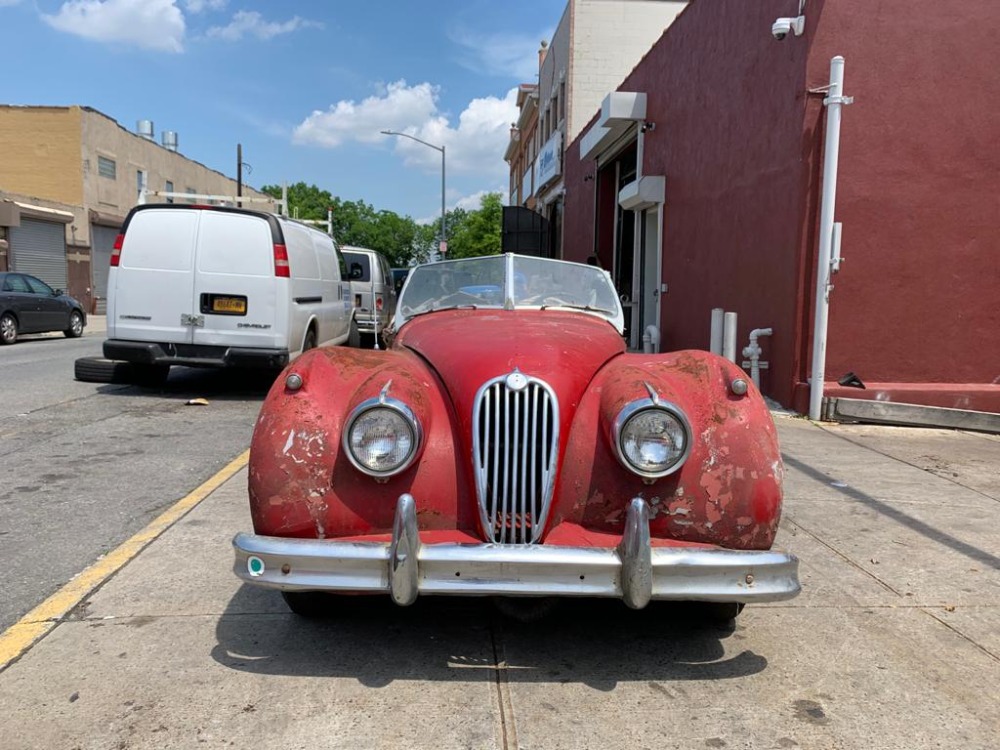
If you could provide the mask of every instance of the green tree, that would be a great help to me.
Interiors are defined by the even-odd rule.
[[[408,216],[402,217],[389,210],[377,211],[372,205],[361,201],[345,201],[316,186],[300,182],[288,187],[288,212],[293,218],[326,221],[328,210],[332,211],[332,234],[339,244],[369,248],[383,253],[393,266],[406,266],[422,256],[426,257],[426,244],[417,224]],[[263,192],[276,197],[281,197],[281,186],[268,185],[262,188]]]
[[[448,258],[459,258],[497,254],[501,252],[502,242],[501,236],[502,228],[502,201],[499,193],[488,193],[481,198],[479,209],[471,211],[456,210],[449,225]]]
[[[330,192],[313,185],[306,185],[303,181],[288,186],[288,213],[293,218],[316,220],[326,220],[328,207],[332,205],[334,199]],[[261,188],[261,191],[276,198],[282,198],[282,187],[275,185],[266,185]]]

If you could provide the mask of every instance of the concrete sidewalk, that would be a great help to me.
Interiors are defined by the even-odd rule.
[[[107,330],[107,319],[105,315],[88,315],[85,329],[85,333],[97,334],[104,335]]]
[[[1000,715],[1000,440],[996,436],[887,427],[814,425],[799,419],[778,417],[787,472],[785,516],[778,543],[800,555],[804,593],[792,602],[746,608],[734,632],[685,626],[683,608],[658,605],[633,613],[617,602],[568,602],[560,614],[529,626],[504,620],[483,600],[423,600],[405,610],[366,596],[349,602],[342,615],[325,622],[306,622],[288,613],[279,595],[243,586],[231,573],[230,538],[249,524],[244,469],[140,554],[0,676],[1,747],[8,748],[186,748],[210,746],[269,748],[901,748],[996,749]]]

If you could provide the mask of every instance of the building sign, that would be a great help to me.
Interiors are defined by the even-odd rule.
[[[556,131],[545,144],[538,157],[538,170],[536,187],[540,188],[555,178],[561,175],[561,155],[562,135],[561,131]]]

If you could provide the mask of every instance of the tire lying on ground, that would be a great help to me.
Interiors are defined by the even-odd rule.
[[[99,357],[83,357],[76,360],[74,364],[74,375],[76,380],[85,382],[108,383],[119,383],[123,384],[130,383],[134,375],[131,364],[127,362],[117,361]]]

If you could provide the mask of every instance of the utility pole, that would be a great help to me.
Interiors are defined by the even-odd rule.
[[[242,197],[242,169],[243,165],[242,154],[242,146],[238,142],[237,147],[237,197]]]

